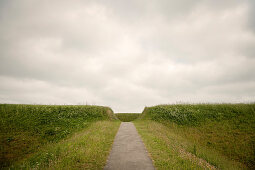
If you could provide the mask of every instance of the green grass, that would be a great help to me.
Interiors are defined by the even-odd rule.
[[[114,114],[110,108],[99,106],[58,106],[36,105],[14,105],[0,104],[0,168],[23,169],[102,169],[104,166],[116,133],[120,124],[116,117],[122,121],[133,121],[149,152],[157,169],[211,169],[215,168],[224,169],[255,169],[255,104],[231,104],[163,105],[145,108],[142,114],[136,114],[126,113]]]
[[[124,122],[128,122],[133,121],[138,118],[141,114],[139,113],[117,113],[115,114],[120,121]]]
[[[58,143],[59,142],[76,132],[80,131],[89,127],[93,122],[101,120],[114,120],[116,118],[111,109],[107,107],[97,106],[64,106],[30,105],[26,105],[0,104],[0,167],[7,167],[14,163],[30,156],[42,148],[46,145]]]
[[[57,143],[53,144],[47,145],[38,152],[34,154],[28,158],[13,165],[10,169],[103,169],[106,163],[107,157],[109,154],[115,135],[116,134],[120,124],[120,121],[98,121],[92,123],[89,127],[79,132],[74,133],[73,135]]]
[[[167,144],[168,142],[179,141],[180,144],[178,148],[186,150],[185,152],[191,153],[198,158],[200,158],[221,169],[254,169],[255,167],[255,104],[199,104],[197,105],[162,105],[146,108],[141,116],[141,119],[135,123],[142,136],[147,144],[148,148],[153,147],[151,139],[147,136],[142,134],[150,133],[157,135],[157,133],[163,136],[172,137],[173,140],[168,141],[157,136],[154,139],[162,140]],[[163,127],[153,132],[153,128],[156,128],[156,124],[154,127],[148,127],[151,122],[147,122],[147,120],[152,120],[162,124]],[[145,121],[149,125],[144,125]],[[169,130],[165,131],[164,132],[164,128]],[[143,126],[143,132],[141,129]]]
[[[145,144],[145,145],[151,156],[155,167],[160,170],[171,169],[203,169],[203,167],[198,165],[198,164],[188,159],[184,159],[180,156],[180,152],[178,151],[182,148],[183,142],[183,141],[186,141],[182,139],[178,135],[172,132],[170,128],[167,127],[160,123],[154,121],[148,120],[135,120],[134,123]]]
[[[213,149],[206,148],[188,139],[184,136],[189,134],[189,132],[184,130],[174,123],[166,125],[162,123],[150,120],[134,120],[135,125],[145,144],[153,160],[154,164],[157,169],[212,169],[211,166],[221,169],[246,169],[246,167],[242,164],[232,160],[218,152]],[[203,160],[201,164],[200,158]]]

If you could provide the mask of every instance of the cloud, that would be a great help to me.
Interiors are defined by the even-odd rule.
[[[214,1],[210,0],[193,2],[188,0],[172,1],[147,1],[143,0],[119,1],[92,1],[88,0],[60,1],[0,1],[0,102],[5,103],[75,104],[85,103],[111,106],[115,112],[139,112],[146,106],[180,101],[187,102],[245,102],[254,101],[255,81],[255,60],[254,3],[250,0],[240,1],[234,0]]]

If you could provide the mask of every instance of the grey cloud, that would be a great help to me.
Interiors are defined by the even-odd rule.
[[[254,101],[255,64],[254,55],[255,44],[254,21],[254,3],[250,0],[241,1],[235,0],[214,1],[210,0],[200,1],[181,0],[177,1],[147,1],[143,0],[135,1],[92,1],[88,0],[60,1],[0,1],[0,102],[18,103],[73,104],[80,104],[84,103],[106,105],[110,106],[117,112],[140,112],[144,106],[180,101],[191,102],[243,102]]]

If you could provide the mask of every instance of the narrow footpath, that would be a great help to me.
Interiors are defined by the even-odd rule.
[[[111,152],[108,158],[108,160],[104,170],[155,170],[152,161],[148,155],[148,153],[133,123],[129,122],[122,122],[120,126],[119,130],[115,138]]]

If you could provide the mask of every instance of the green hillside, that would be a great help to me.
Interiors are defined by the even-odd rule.
[[[141,116],[143,120],[136,121],[135,123],[139,132],[141,133],[148,148],[152,152],[156,152],[152,145],[157,145],[152,140],[154,133],[155,137],[153,140],[158,140],[165,146],[171,142],[171,147],[167,150],[173,149],[179,157],[183,157],[183,153],[195,155],[197,158],[201,158],[217,168],[224,169],[255,169],[255,104],[199,104],[193,105],[189,104],[183,105],[179,104],[177,105],[161,105],[145,108]],[[164,161],[160,158],[154,155],[155,159],[159,161]]]
[[[77,132],[87,128],[94,122],[105,120],[115,120],[116,118],[111,109],[107,107],[99,106],[87,106],[59,105],[24,105],[4,104],[0,104],[0,144],[1,148],[0,157],[0,163],[1,167],[7,167],[15,162],[20,161],[41,149],[45,145],[57,143]]]

